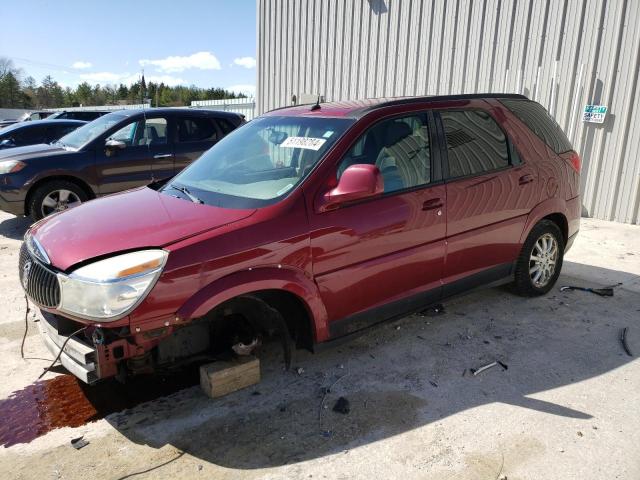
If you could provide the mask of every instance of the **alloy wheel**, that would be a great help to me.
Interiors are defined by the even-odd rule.
[[[538,288],[545,287],[552,279],[556,270],[556,266],[559,252],[558,243],[555,237],[549,233],[545,233],[538,238],[534,245],[530,256],[529,267],[529,272],[531,280],[534,286]]]
[[[45,217],[53,213],[65,210],[81,204],[81,200],[77,194],[70,190],[64,189],[56,190],[49,193],[44,199],[41,206],[42,214]]]

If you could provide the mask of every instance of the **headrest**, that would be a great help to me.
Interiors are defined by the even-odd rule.
[[[403,122],[397,121],[387,125],[384,137],[384,146],[387,148],[393,146],[401,140],[413,134],[413,132],[410,126]]]

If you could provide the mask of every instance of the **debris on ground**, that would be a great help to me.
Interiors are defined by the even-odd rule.
[[[89,441],[83,438],[85,437],[81,436],[71,440],[71,446],[77,450],[81,449],[89,444]]]
[[[232,346],[232,350],[238,355],[242,356],[246,356],[251,355],[254,349],[260,345],[260,342],[258,338],[255,338],[251,343],[247,344],[240,342]]]
[[[349,373],[347,373],[336,380],[328,387],[323,387],[322,390],[323,395],[319,406],[318,413],[318,421],[320,429],[324,436],[327,431],[322,430],[322,413],[326,396],[338,383],[349,375]]]
[[[620,337],[620,340],[623,347],[628,356],[633,356],[628,345],[627,338],[628,327],[626,327],[622,329]]]
[[[419,312],[419,315],[425,317],[425,316],[430,317],[432,317],[442,315],[445,313],[445,309],[444,305],[440,304],[436,304],[423,310]]]
[[[298,367],[296,370],[296,371],[298,375],[302,375],[304,372],[305,371],[303,367]]]
[[[508,369],[508,365],[501,361],[497,360],[494,361],[478,368],[470,368],[469,371],[475,376],[489,369],[499,365],[504,369],[502,370],[506,370]],[[463,370],[463,376],[464,376],[466,372],[466,368],[464,372]]]
[[[433,387],[437,388],[438,386],[438,384],[436,382],[429,380],[429,382]]]
[[[350,411],[350,404],[348,400],[344,397],[339,397],[339,398],[336,402],[333,408],[333,411],[339,413],[344,414],[348,414]]]
[[[623,284],[620,281],[619,283],[607,287],[599,288],[584,287],[574,286],[562,286],[560,289],[561,292],[577,290],[582,291],[593,293],[600,296],[614,296],[614,288]]]
[[[508,370],[508,365],[503,362],[502,362],[498,360],[497,359],[497,363],[504,369],[502,370]]]

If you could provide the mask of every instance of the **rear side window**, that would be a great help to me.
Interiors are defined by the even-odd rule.
[[[463,110],[461,111],[441,111],[440,115],[444,127],[447,145],[447,154],[449,169],[449,177],[454,178],[480,174],[509,166],[509,148],[507,140],[502,130],[488,113],[478,110]]]
[[[218,140],[218,132],[215,125],[214,120],[208,118],[188,117],[186,118],[178,119],[178,142],[214,141]]]
[[[536,102],[525,100],[502,99],[500,101],[532,131],[557,153],[561,153],[574,149],[567,137],[553,117],[551,117],[543,106]]]

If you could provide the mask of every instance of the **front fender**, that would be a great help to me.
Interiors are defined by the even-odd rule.
[[[550,198],[537,205],[529,214],[521,236],[520,243],[523,244],[534,226],[543,218],[549,215],[557,213],[567,216],[567,202],[560,198]]]
[[[328,339],[327,313],[315,283],[300,271],[288,268],[266,267],[258,267],[252,269],[234,273],[219,279],[204,287],[186,301],[178,310],[176,314],[180,320],[189,320],[201,317],[222,303],[235,297],[263,290],[284,290],[297,296],[305,306],[313,323],[314,336],[317,343]]]

